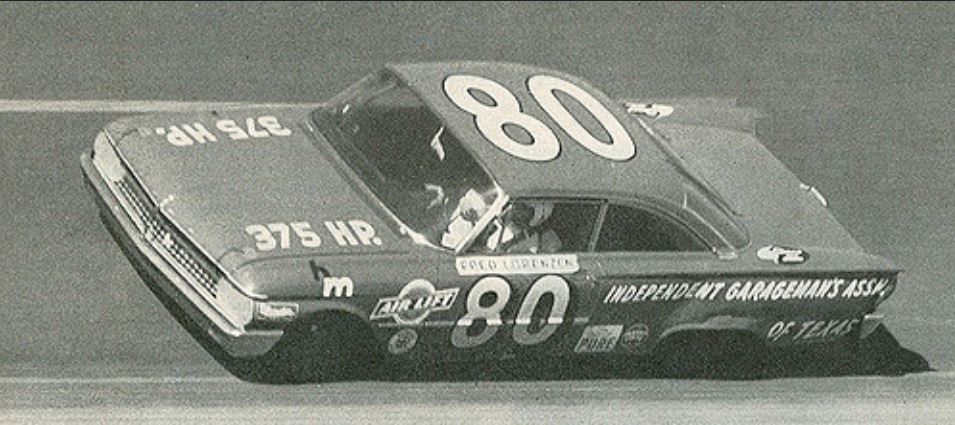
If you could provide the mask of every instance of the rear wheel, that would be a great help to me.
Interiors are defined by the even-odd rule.
[[[733,379],[752,379],[761,376],[765,370],[763,346],[752,336],[744,332],[732,331],[686,331],[667,337],[655,350],[652,358],[657,375],[670,378],[710,378]]]

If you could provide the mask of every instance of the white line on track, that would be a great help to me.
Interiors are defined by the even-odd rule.
[[[240,379],[229,376],[197,376],[131,377],[116,376],[118,377],[54,378],[30,377],[0,377],[0,385],[81,385],[98,384],[103,385],[126,384],[211,384],[241,383]],[[932,372],[913,374],[895,379],[932,379],[955,380],[955,372],[949,371],[942,372]],[[597,386],[591,388],[583,387],[571,389],[574,393],[600,391],[608,391],[606,387]],[[848,380],[870,381],[884,379],[881,377],[857,376],[858,377],[843,377],[837,379]]]
[[[58,385],[103,384],[109,385],[116,384],[179,384],[194,383],[198,384],[207,383],[229,383],[240,382],[237,378],[225,376],[208,376],[206,377],[118,377],[90,378],[51,378],[29,377],[0,377],[0,385],[10,384],[31,385]]]
[[[316,106],[320,104],[256,103],[230,102],[204,102],[149,100],[42,100],[20,99],[0,99],[0,113],[18,112],[63,113],[103,113],[107,112],[122,113],[171,112],[177,112],[246,107],[278,107],[301,106]]]

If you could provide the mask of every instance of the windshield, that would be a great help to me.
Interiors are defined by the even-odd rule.
[[[356,84],[331,103],[332,121],[341,132],[341,139],[332,142],[342,157],[358,174],[396,218],[431,245],[452,249],[464,238],[500,194],[493,180],[410,88],[388,73],[380,73]]]

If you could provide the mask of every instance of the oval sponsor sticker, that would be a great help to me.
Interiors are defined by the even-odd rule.
[[[641,323],[632,325],[620,336],[620,346],[625,348],[632,349],[640,347],[645,342],[647,337],[649,334],[649,329],[647,325]]]
[[[414,348],[417,342],[418,336],[417,332],[409,328],[400,330],[389,339],[388,348],[390,353],[397,355],[405,353]]]
[[[760,260],[786,265],[799,264],[803,263],[809,258],[809,254],[804,250],[775,245],[771,245],[760,248],[757,252],[757,256]]]

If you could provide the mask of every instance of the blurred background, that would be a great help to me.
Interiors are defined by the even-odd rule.
[[[890,258],[906,269],[896,294],[883,306],[889,328],[902,345],[925,356],[934,368],[951,370],[955,364],[955,310],[950,278],[955,275],[955,55],[955,7],[945,3],[478,3],[244,3],[240,4],[192,3],[4,3],[0,3],[0,105],[16,99],[226,101],[311,103],[323,101],[384,63],[463,59],[513,61],[556,69],[580,76],[615,97],[640,98],[684,96],[737,97],[741,105],[758,108],[768,116],[758,126],[760,140],[804,181],[819,188],[829,200],[832,212],[868,251]],[[0,337],[0,366],[77,367],[85,364],[218,367],[151,295],[108,235],[83,184],[77,157],[91,146],[96,131],[121,113],[0,113]]]

